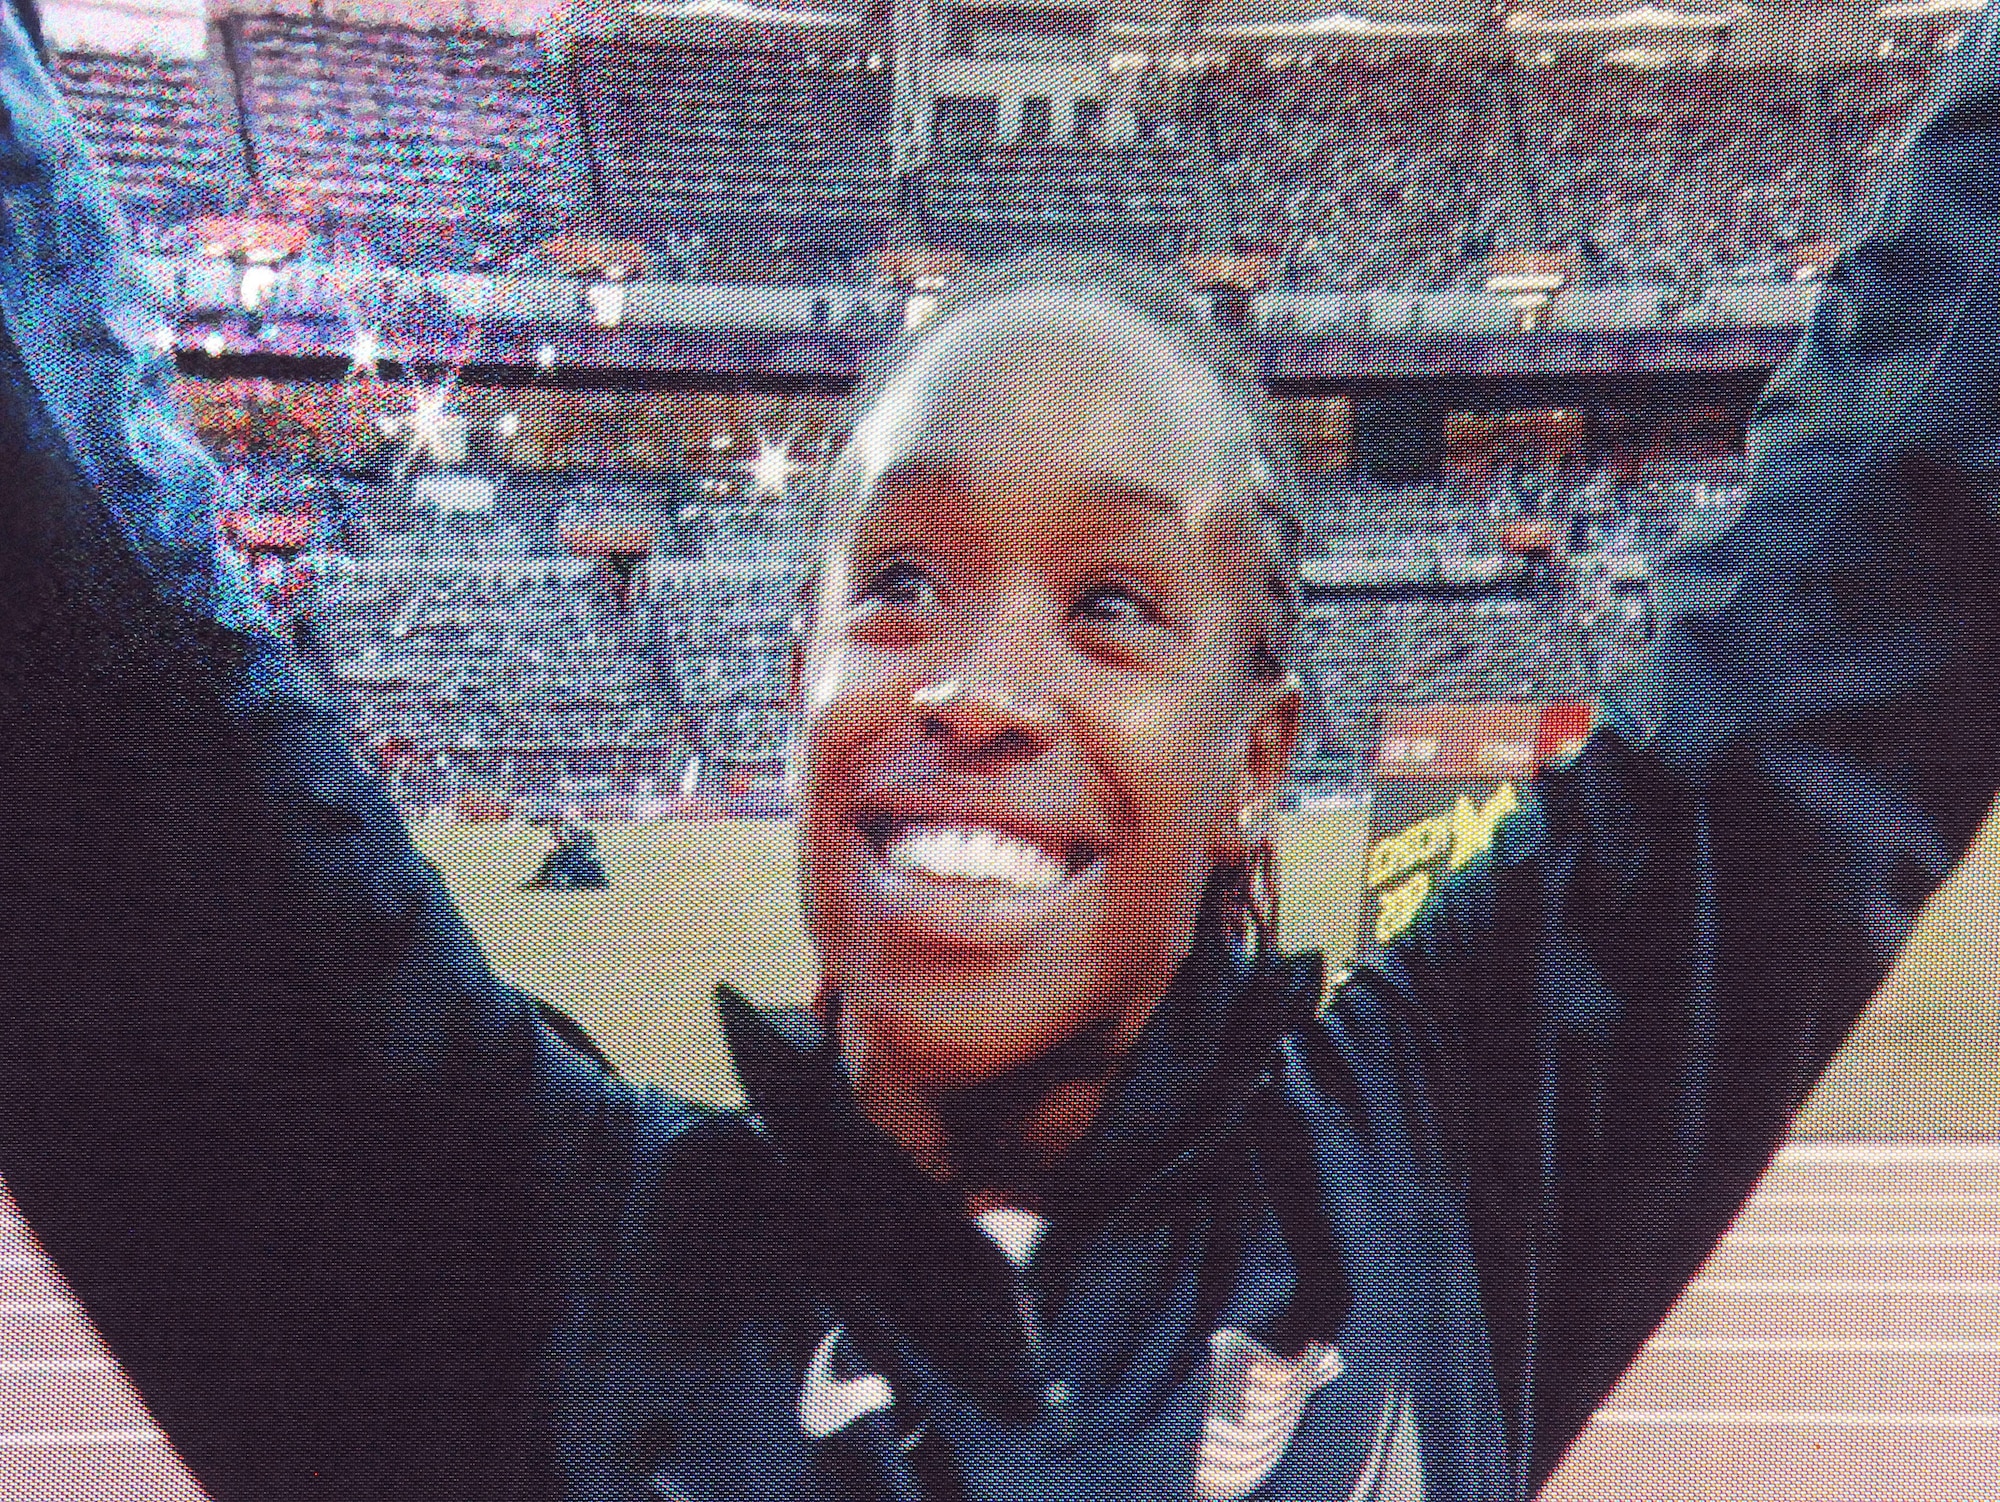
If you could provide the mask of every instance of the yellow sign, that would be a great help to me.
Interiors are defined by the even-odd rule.
[[[1379,895],[1374,934],[1377,944],[1387,942],[1411,923],[1437,884],[1441,871],[1457,871],[1490,847],[1500,822],[1522,805],[1515,783],[1502,783],[1483,803],[1460,793],[1450,810],[1418,821],[1371,846],[1366,859],[1366,884]]]

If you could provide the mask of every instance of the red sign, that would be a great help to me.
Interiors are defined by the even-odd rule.
[[[309,227],[299,222],[252,215],[210,216],[192,221],[187,228],[205,255],[218,258],[232,258],[271,264],[293,259],[305,249],[311,238]]]
[[[1501,545],[1505,551],[1516,556],[1549,558],[1557,551],[1555,533],[1549,522],[1537,518],[1522,518],[1511,522],[1502,533]]]
[[[1374,773],[1379,778],[1460,781],[1525,777],[1534,771],[1541,710],[1529,704],[1483,704],[1393,706],[1383,712]]]
[[[1596,705],[1590,701],[1573,701],[1546,705],[1542,708],[1537,740],[1536,761],[1538,767],[1558,764],[1571,758],[1581,749],[1593,726]]]
[[[545,241],[540,248],[540,254],[553,270],[573,275],[592,277],[609,275],[616,269],[619,279],[635,279],[643,277],[649,266],[649,248],[645,240],[596,237],[564,234]]]
[[[311,545],[317,523],[317,517],[310,511],[271,513],[237,508],[221,513],[218,521],[224,536],[237,548],[246,552],[288,553],[302,551]]]
[[[969,261],[962,250],[923,247],[885,248],[877,252],[877,263],[885,279],[898,286],[909,288],[919,283],[938,284],[954,280],[963,274]]]
[[[575,556],[618,559],[650,557],[655,547],[655,539],[650,529],[639,526],[574,526],[559,524],[558,536],[567,552]]]

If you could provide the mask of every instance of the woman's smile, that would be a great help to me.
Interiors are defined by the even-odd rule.
[[[1084,842],[1044,843],[975,821],[941,819],[907,823],[879,842],[863,833],[867,856],[863,870],[874,917],[888,942],[934,945],[942,951],[996,949],[1020,945],[1040,929],[1061,919],[1064,909],[1077,909],[1102,899],[1101,862]]]

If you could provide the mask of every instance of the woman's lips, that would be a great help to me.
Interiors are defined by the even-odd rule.
[[[1021,891],[1051,890],[1062,878],[1066,868],[1035,844],[990,827],[912,825],[885,842],[883,858],[891,867],[936,878],[1000,883]]]
[[[865,880],[876,919],[949,946],[983,950],[1020,944],[1083,898],[1099,863],[1094,848],[1083,843],[1032,837],[976,819],[905,818],[883,815],[858,821],[873,872]]]

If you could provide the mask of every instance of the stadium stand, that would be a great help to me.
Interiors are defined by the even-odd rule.
[[[1485,106],[1477,80],[1463,67],[1438,67],[1420,50],[1377,59],[1326,59],[1279,68],[1245,57],[1203,79],[1196,97],[1203,131],[1226,183],[1235,236],[1243,248],[1265,248],[1285,255],[1288,285],[1301,288],[1422,290],[1450,285],[1477,254],[1481,212],[1497,198],[1499,113]]]
[[[171,228],[194,217],[240,207],[250,185],[240,141],[225,127],[223,114],[208,88],[198,64],[184,60],[61,49],[51,56],[57,84],[70,104],[142,246],[156,247]]]
[[[1163,258],[1197,248],[1270,258],[1289,330],[1511,329],[1510,312],[1480,285],[1495,252],[1528,244],[1563,252],[1572,284],[1550,326],[1642,326],[1662,316],[1661,288],[1708,289],[1703,301],[1791,290],[1801,249],[1837,237],[1906,116],[1929,59],[1918,51],[1785,71],[1711,67],[1641,71],[1554,52],[1496,69],[1421,43],[1211,56],[1197,69],[1126,58],[1116,79],[1126,122],[1113,132],[1095,104],[1063,139],[1025,123],[1006,141],[973,99],[940,111],[933,151],[912,185],[891,180],[889,73],[848,33],[813,50],[768,39],[696,44],[588,36],[553,54],[533,37],[312,16],[244,14],[218,23],[224,46],[205,64],[63,52],[58,77],[145,243],[164,247],[188,219],[255,206],[303,218],[316,235],[257,326],[229,336],[279,354],[337,347],[354,320],[378,317],[405,347],[456,348],[475,321],[488,347],[530,347],[559,330],[568,364],[659,331],[583,327],[583,303],[469,315],[424,274],[523,263],[557,232],[645,242],[654,279],[708,283],[856,281],[888,234],[984,258],[1049,245]],[[197,428],[227,457],[240,513],[316,517],[312,558],[258,556],[369,741],[427,753],[565,746],[768,766],[781,755],[793,514],[741,493],[739,449],[711,456],[738,484],[619,470],[639,461],[606,437],[667,431],[638,410],[527,420],[543,457],[449,497],[375,454],[402,398],[374,378],[334,387],[183,381]],[[1306,648],[1316,698],[1304,761],[1334,781],[1361,763],[1381,706],[1449,699],[1581,698],[1618,684],[1648,639],[1651,559],[1730,490],[1653,465],[1519,471],[1417,486],[1323,476],[1313,489]],[[1533,560],[1509,551],[1506,528],[1526,516],[1559,541]],[[799,323],[857,328],[852,293]],[[398,281],[355,280],[372,260],[406,268]]]
[[[474,265],[498,262],[560,230],[574,212],[571,199],[581,162],[564,109],[546,90],[547,58],[531,38],[470,30],[434,31],[378,24],[359,25],[288,15],[245,15],[231,20],[246,123],[267,195],[306,217],[333,247],[367,248],[401,266]]]
[[[1646,477],[1621,482],[1606,468],[1564,479],[1533,472],[1504,472],[1485,485],[1380,485],[1364,480],[1324,481],[1313,494],[1301,646],[1314,706],[1301,754],[1302,766],[1323,782],[1357,775],[1373,743],[1377,713],[1390,704],[1515,701],[1546,702],[1586,698],[1619,689],[1652,638],[1651,575],[1657,557],[1693,526],[1740,498],[1740,487],[1689,478]],[[1502,546],[1506,525],[1525,511],[1550,522],[1554,532],[1576,544],[1534,564],[1508,558]]]
[[[379,545],[365,554],[332,554],[321,561],[314,656],[327,682],[353,709],[363,742],[451,755],[493,750],[637,753],[650,762],[696,754],[717,765],[769,765],[783,755],[783,672],[793,597],[790,576],[780,568],[743,568],[712,561],[659,560],[643,567],[633,588],[621,592],[598,560],[533,552],[451,555],[435,536],[416,549]],[[525,797],[549,791],[524,781],[509,790]]]
[[[1436,290],[1471,279],[1498,246],[1574,251],[1581,285],[1692,284],[1711,276],[1791,278],[1787,252],[1834,237],[1867,192],[1886,142],[1900,130],[1922,80],[1922,59],[1885,58],[1806,70],[1734,67],[1638,71],[1573,54],[1498,73],[1414,45],[1375,57],[1239,56],[1203,77],[1194,93],[1196,115],[1221,177],[1236,245],[1283,255],[1286,284],[1294,288]]]
[[[199,64],[74,52],[59,54],[59,78],[146,242],[196,214],[237,208],[253,196],[311,223],[322,258],[361,253],[420,270],[500,265],[565,228],[645,241],[658,274],[676,281],[852,281],[901,214],[934,244],[988,259],[1055,244],[1169,257],[1199,244],[1273,256],[1288,290],[1431,292],[1474,285],[1495,249],[1561,250],[1580,288],[1791,280],[1800,250],[1837,238],[1907,116],[1929,59],[1917,52],[1807,68],[1723,66],[1636,70],[1556,53],[1499,71],[1415,42],[1366,53],[1225,54],[1191,77],[1153,62],[1118,84],[1136,100],[1130,138],[1105,139],[1088,111],[1070,139],[998,138],[978,110],[941,110],[929,161],[906,191],[889,171],[890,74],[850,38],[814,51],[772,42],[690,45],[585,36],[560,66],[533,37],[279,15],[228,17],[214,75],[240,95],[248,159]]]
[[[848,51],[829,56],[780,46],[698,47],[585,38],[576,45],[577,108],[606,188],[605,215],[610,232],[687,246],[698,237],[710,245],[748,242],[781,251],[796,240],[827,259],[850,253],[887,222],[894,198],[888,168],[889,79],[871,60]]]
[[[993,260],[1045,247],[1105,249],[1162,258],[1181,250],[1198,204],[1197,167],[1189,151],[1169,143],[1100,144],[1092,141],[983,143],[944,141],[925,178],[925,210],[934,243]]]
[[[1828,69],[1810,73],[1774,68],[1639,73],[1572,58],[1537,70],[1519,96],[1541,205],[1556,243],[1579,247],[1596,280],[1694,284],[1723,270],[1792,274],[1783,253],[1836,237],[1880,155],[1879,134],[1896,128],[1916,93],[1917,76],[1909,68]],[[1865,138],[1851,112],[1863,97],[1871,100],[1881,124]]]
[[[695,756],[712,766],[773,767],[785,752],[784,676],[795,598],[790,509],[737,497],[663,508],[657,478],[599,476],[507,493],[487,516],[420,519],[376,493],[333,479],[311,493],[348,508],[350,524],[321,531],[327,548],[314,562],[312,659],[355,716],[364,743],[405,747],[404,795],[433,801],[457,794],[455,766],[513,751],[512,770],[487,775],[513,798],[552,797],[548,752],[568,767],[612,755],[655,769]],[[1511,470],[1484,484],[1385,485],[1362,479],[1325,479],[1314,488],[1302,647],[1312,704],[1299,766],[1310,786],[1335,791],[1361,774],[1382,707],[1433,702],[1580,699],[1618,687],[1651,637],[1651,563],[1690,526],[1733,503],[1736,488],[1699,479],[1625,478],[1597,468],[1565,479]],[[676,536],[621,583],[600,560],[557,552],[569,517]],[[1505,553],[1506,524],[1526,509],[1572,543],[1553,558],[1525,561]],[[291,470],[250,479],[246,494],[296,500],[305,482]]]

